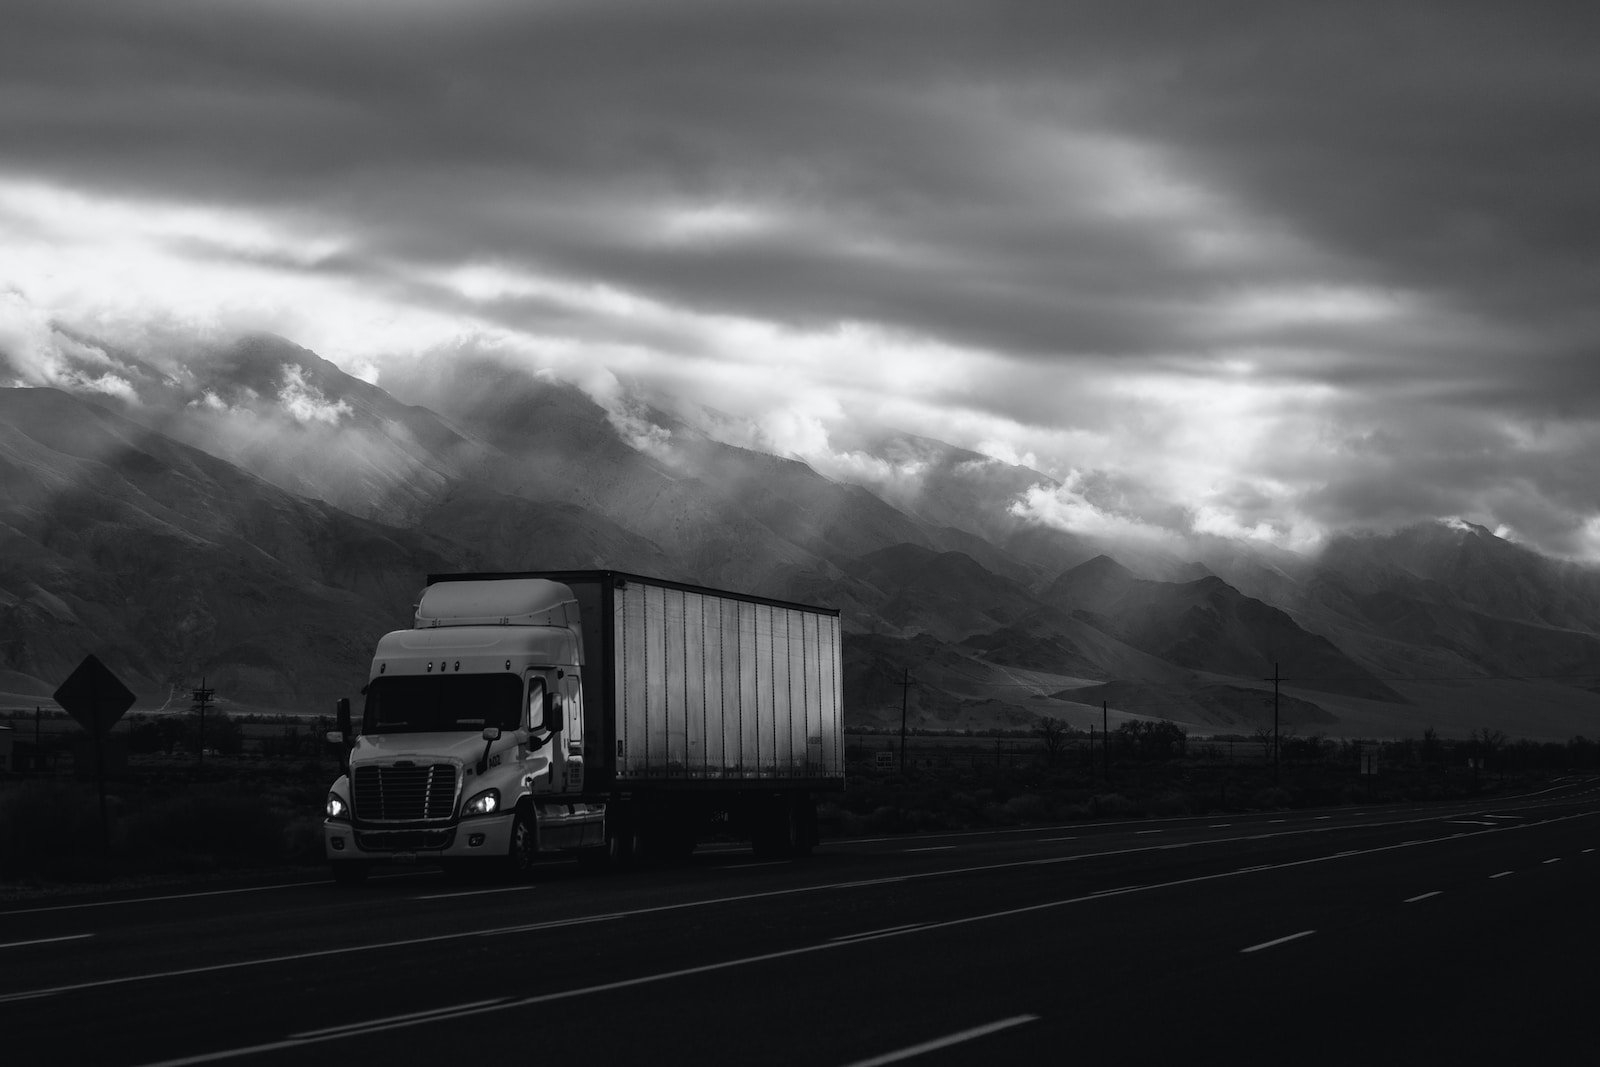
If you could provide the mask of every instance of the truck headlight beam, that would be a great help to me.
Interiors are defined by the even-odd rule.
[[[461,813],[462,817],[485,815],[492,814],[498,811],[500,806],[500,794],[498,789],[491,788],[480,792],[472,797],[462,805]]]

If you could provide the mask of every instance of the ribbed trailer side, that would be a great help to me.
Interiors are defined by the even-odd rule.
[[[630,577],[610,588],[613,721],[616,725],[614,779],[618,784],[679,781],[826,783],[843,779],[839,618],[837,613]]]

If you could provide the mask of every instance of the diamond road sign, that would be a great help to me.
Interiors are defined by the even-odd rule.
[[[58,704],[92,734],[108,732],[135,701],[135,696],[99,659],[90,653],[52,695]]]

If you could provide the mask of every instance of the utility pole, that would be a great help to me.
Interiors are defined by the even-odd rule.
[[[912,684],[909,677],[909,668],[904,671],[902,683],[895,683],[902,687],[902,718],[900,736],[900,768],[902,774],[906,773],[906,751],[907,717],[909,688]]]
[[[1280,784],[1279,745],[1279,730],[1280,682],[1287,679],[1280,678],[1279,665],[1275,661],[1274,666],[1274,675],[1269,679],[1262,679],[1272,681],[1274,685],[1274,691],[1273,706],[1274,710],[1273,751],[1274,781],[1275,785]]]
[[[1102,705],[1103,722],[1102,727],[1102,747],[1105,781],[1109,786],[1109,743],[1108,720],[1108,701],[1103,700]]]
[[[214,694],[214,690],[206,687],[203,675],[202,687],[192,690],[192,698],[194,702],[191,709],[199,713],[199,729],[197,743],[198,763],[203,766],[204,748],[204,730],[205,714]]]

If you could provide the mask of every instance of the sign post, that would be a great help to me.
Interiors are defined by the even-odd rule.
[[[201,687],[193,690],[193,699],[192,710],[199,712],[199,728],[197,742],[197,763],[203,766],[205,745],[204,738],[205,714],[214,695],[215,690],[206,687],[204,675]]]
[[[105,757],[102,738],[133,704],[136,696],[96,657],[90,653],[52,695],[57,703],[91,734],[94,748],[103,838],[109,844],[109,827],[106,811],[105,776]]]

